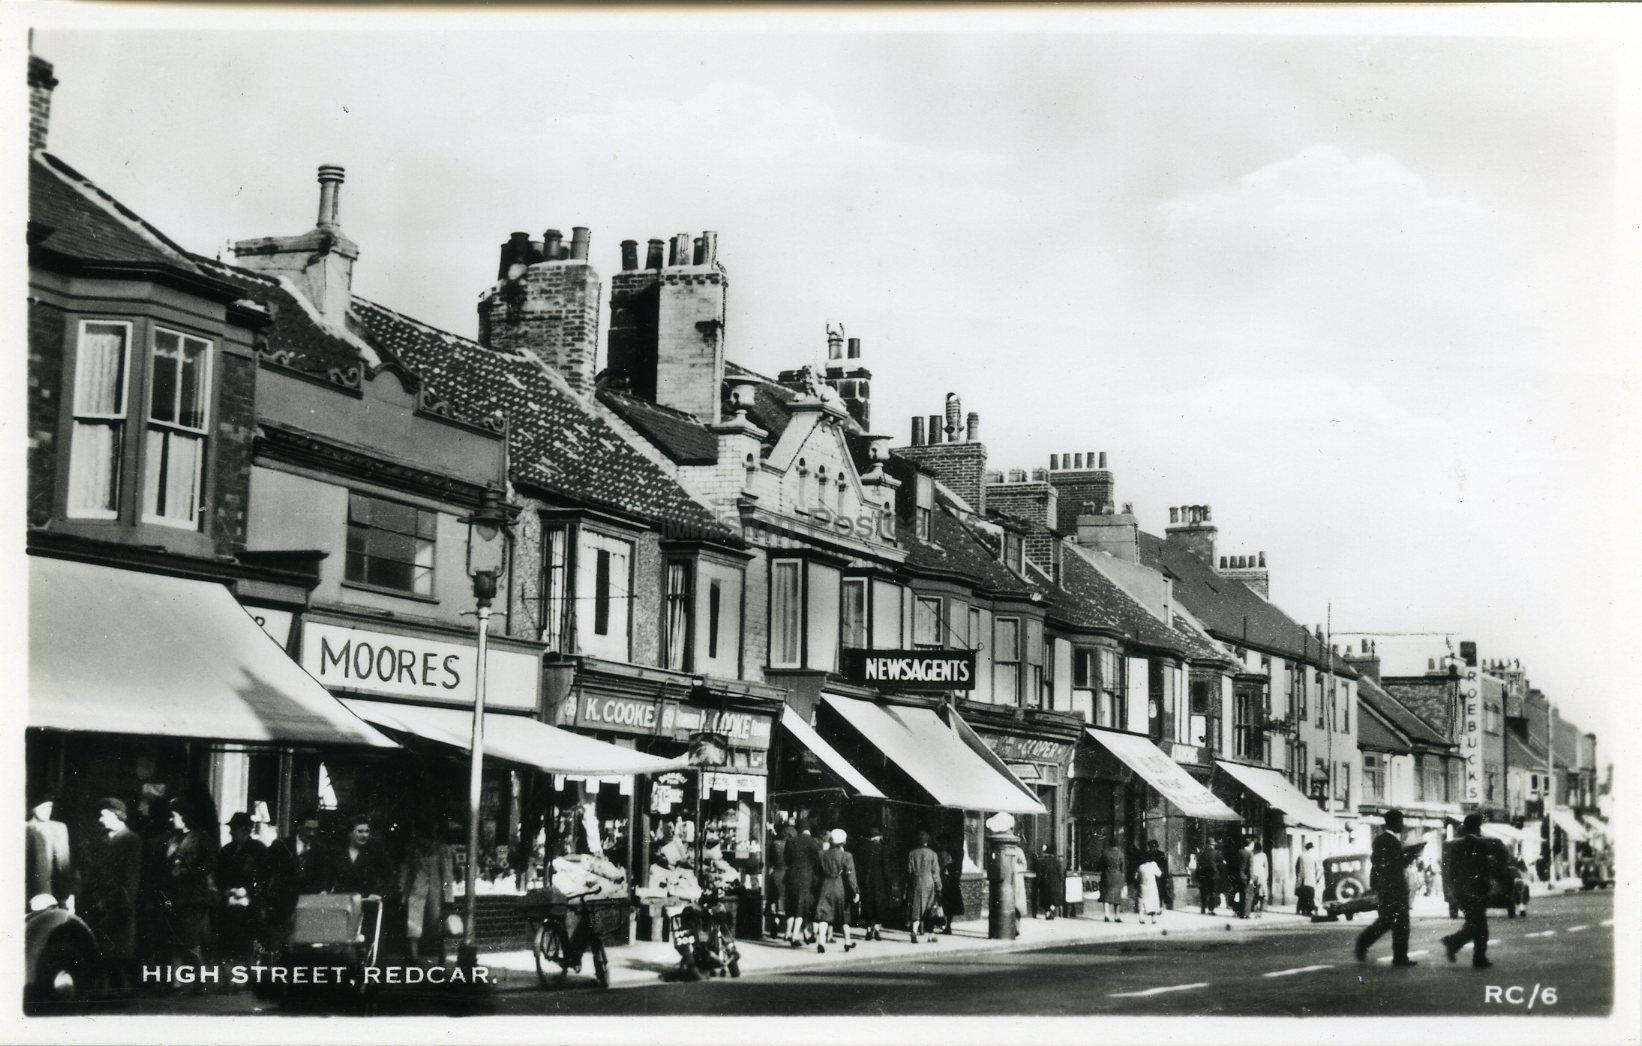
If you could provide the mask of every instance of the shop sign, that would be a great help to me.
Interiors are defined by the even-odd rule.
[[[1468,668],[1459,685],[1463,712],[1462,752],[1465,762],[1466,775],[1465,788],[1465,802],[1478,803],[1482,802],[1483,746],[1483,714],[1477,668]]]
[[[770,745],[772,717],[749,712],[708,710],[682,705],[670,704],[664,712],[662,722],[664,732],[682,737],[701,732],[724,734],[735,746],[765,749]]]
[[[656,700],[613,696],[583,695],[578,716],[579,725],[608,731],[654,735],[661,715],[661,704]]]
[[[322,684],[331,689],[416,698],[471,705],[474,700],[477,652],[474,646],[411,635],[394,634],[309,621],[303,627],[301,666]],[[489,650],[486,694],[488,707],[535,710],[540,674],[537,656],[493,647]]]
[[[284,649],[288,650],[294,613],[289,610],[248,605],[243,608],[260,627]]]
[[[1043,738],[1024,737],[1015,735],[987,734],[985,740],[995,753],[1006,762],[1026,762],[1056,764],[1065,764],[1072,754],[1074,747],[1072,743]]]
[[[844,673],[848,682],[868,687],[906,691],[928,690],[937,691],[970,691],[974,689],[976,657],[975,651],[937,650],[866,650],[844,650]]]

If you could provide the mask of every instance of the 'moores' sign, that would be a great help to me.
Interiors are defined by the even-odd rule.
[[[969,691],[974,689],[976,654],[972,651],[928,650],[866,650],[845,650],[844,669],[848,681],[865,686],[903,690]]]
[[[476,646],[403,634],[393,634],[308,621],[303,628],[301,665],[326,688],[470,704],[475,697]],[[538,682],[538,661],[533,655],[492,647],[488,650],[487,706],[534,709]]]

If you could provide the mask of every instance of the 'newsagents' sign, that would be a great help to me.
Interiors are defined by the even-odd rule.
[[[475,691],[476,647],[471,645],[307,621],[303,628],[301,666],[327,688],[472,705]],[[491,647],[488,653],[487,707],[535,709],[539,674],[538,661],[533,655]]]
[[[846,679],[850,682],[874,688],[900,690],[967,691],[974,690],[976,658],[974,651],[930,650],[867,650],[845,650],[844,667]]]

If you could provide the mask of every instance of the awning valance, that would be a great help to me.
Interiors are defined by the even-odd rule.
[[[359,719],[295,663],[220,584],[45,557],[29,557],[29,722],[30,727],[256,744],[393,746],[393,742]]]
[[[1105,748],[1141,777],[1171,804],[1187,816],[1210,820],[1239,821],[1239,815],[1211,793],[1208,788],[1191,776],[1184,768],[1145,737],[1089,727],[1085,731],[1088,736]]]
[[[810,751],[834,774],[855,793],[863,797],[883,799],[884,795],[834,748],[829,744],[791,707],[784,705],[781,716],[781,726],[794,738]]]
[[[993,768],[948,726],[934,709],[880,704],[864,700],[828,694],[822,696],[826,704],[910,778],[939,805],[956,809],[1023,814],[1046,814],[1042,805]]]
[[[684,759],[663,759],[549,725],[524,715],[486,712],[483,745],[485,755],[554,773],[597,776],[647,774],[679,769],[687,765]],[[472,711],[457,708],[421,706],[348,697],[342,702],[364,719],[380,727],[467,751],[471,750]]]
[[[1276,770],[1219,760],[1216,765],[1230,775],[1273,809],[1280,811],[1292,825],[1321,831],[1343,831],[1344,827],[1337,818],[1324,811]]]
[[[1588,836],[1586,828],[1577,818],[1571,810],[1564,808],[1553,808],[1550,812],[1551,819],[1556,826],[1566,832],[1570,838],[1577,842],[1586,840]]]

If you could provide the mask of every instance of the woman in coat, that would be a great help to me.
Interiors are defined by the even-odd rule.
[[[961,840],[957,844],[941,850],[939,855],[942,881],[942,904],[945,916],[942,930],[944,934],[950,935],[957,918],[965,912],[961,885],[962,877],[963,846]]]
[[[215,816],[207,813],[203,804],[180,803],[171,810],[172,829],[164,844],[165,872],[160,887],[162,903],[169,917],[170,939],[174,951],[196,966],[204,962],[211,913],[218,900],[218,891],[214,881],[213,868],[216,847],[206,838],[205,831],[215,827]]]
[[[814,928],[818,953],[824,953],[826,944],[835,928],[841,929],[845,951],[853,950],[855,944],[850,940],[849,925],[850,904],[860,896],[854,858],[844,847],[846,836],[844,829],[833,829],[829,837],[830,846],[821,853]]]
[[[1126,879],[1126,862],[1123,850],[1114,837],[1102,854],[1102,869],[1101,898],[1103,912],[1103,921],[1122,922],[1119,905],[1121,895]]]
[[[865,928],[865,940],[882,940],[881,932],[884,916],[889,906],[889,875],[883,848],[882,829],[875,826],[870,830],[868,839],[857,848],[856,866],[859,882],[861,921]]]
[[[786,865],[785,896],[788,918],[787,939],[793,948],[801,946],[800,934],[807,933],[814,916],[815,892],[820,870],[819,862],[821,851],[820,843],[813,837],[810,824],[806,822],[801,830],[790,835],[786,843],[784,856]]]
[[[931,942],[935,939],[928,924],[929,913],[939,905],[941,893],[941,865],[935,851],[929,847],[930,837],[928,831],[920,831],[917,836],[917,846],[909,852],[906,865],[907,885],[906,891],[909,907],[910,942],[917,943],[921,932],[929,932]]]
[[[766,847],[765,880],[765,907],[773,925],[772,936],[782,933],[786,916],[785,889],[786,868],[785,857],[786,839],[796,833],[789,824],[772,827]]]
[[[1142,917],[1155,924],[1162,907],[1159,884],[1164,872],[1148,851],[1137,870],[1137,878],[1139,886],[1139,907]]]
[[[413,961],[444,960],[444,937],[443,920],[446,908],[454,902],[454,863],[450,848],[426,831],[417,831],[409,841],[400,871],[398,885],[406,907],[406,932],[408,948]]]

